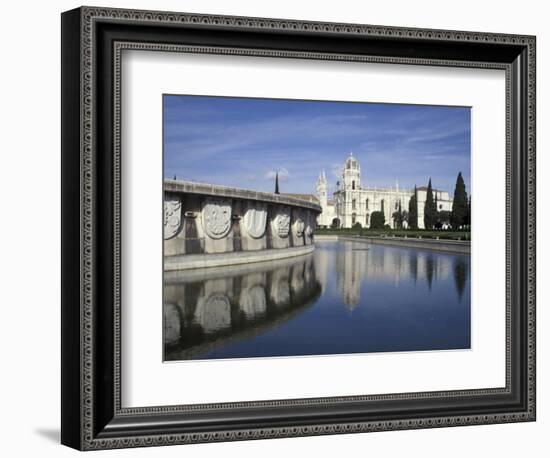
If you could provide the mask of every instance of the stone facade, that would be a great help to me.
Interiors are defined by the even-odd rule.
[[[336,226],[342,228],[352,228],[356,223],[360,223],[362,227],[370,227],[370,217],[373,211],[383,211],[386,223],[394,229],[394,222],[392,216],[398,209],[401,202],[401,209],[408,211],[409,202],[414,193],[413,189],[400,189],[397,181],[394,187],[384,188],[363,186],[361,182],[361,168],[357,159],[351,153],[342,169],[342,181],[337,182],[337,188],[333,195],[333,201],[328,200],[328,183],[324,171],[319,175],[316,188],[322,211],[318,218],[317,222],[320,227],[327,227]],[[452,211],[452,199],[447,192],[433,189],[434,200],[436,198],[438,211]],[[417,189],[418,205],[418,228],[424,228],[424,208],[427,191],[427,187],[421,187]]]

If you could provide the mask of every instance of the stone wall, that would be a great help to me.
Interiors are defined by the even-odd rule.
[[[170,265],[185,266],[185,255],[207,255],[243,252],[257,252],[259,256],[263,252],[301,247],[313,244],[317,216],[321,211],[321,207],[316,203],[283,194],[265,193],[241,189],[182,181],[166,180],[164,184],[164,258],[181,257],[176,264],[171,261]],[[233,257],[225,256],[230,264]],[[289,250],[290,255],[297,250]]]
[[[318,240],[350,241],[407,248],[412,248],[463,254],[470,254],[471,250],[471,241],[450,240],[406,237],[382,237],[331,235],[319,235]]]

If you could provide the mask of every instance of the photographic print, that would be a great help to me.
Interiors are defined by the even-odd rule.
[[[471,349],[470,265],[471,194],[470,183],[471,136],[471,107],[252,98],[167,94],[163,95],[163,148],[164,152],[163,227],[164,272],[163,337],[164,361],[352,354],[378,352],[402,352]]]

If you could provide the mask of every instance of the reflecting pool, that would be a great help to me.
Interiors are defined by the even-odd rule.
[[[314,252],[308,255],[278,261],[180,272],[166,277],[164,285],[164,357],[166,361],[181,360],[355,353],[457,349],[470,349],[470,256],[346,241],[318,241]]]

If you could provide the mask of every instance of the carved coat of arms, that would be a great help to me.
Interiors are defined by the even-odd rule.
[[[265,205],[260,205],[256,207],[250,208],[245,212],[244,218],[244,225],[248,234],[254,238],[259,238],[263,236],[265,232],[266,228],[267,216],[267,210]]]
[[[210,199],[205,204],[202,212],[203,216],[203,224],[206,234],[213,239],[218,239],[223,237],[228,234],[231,228],[231,207],[230,202],[222,199]]]
[[[288,235],[290,227],[290,215],[285,213],[281,213],[276,216],[275,221],[275,225],[276,231],[279,237],[286,238]]]
[[[305,229],[305,224],[303,220],[299,218],[295,221],[295,222],[293,226],[295,236],[299,238],[300,237],[302,237]]]
[[[182,204],[180,200],[174,199],[164,200],[164,239],[169,239],[175,236],[180,229],[181,221],[181,213]]]

